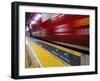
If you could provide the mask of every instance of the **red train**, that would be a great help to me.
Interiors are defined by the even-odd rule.
[[[75,45],[87,47],[89,48],[89,16],[87,15],[67,14],[63,14],[47,13],[31,13],[31,14],[27,20],[27,24],[29,29],[27,31],[31,30],[30,31],[32,36],[34,37],[38,37],[44,39],[44,40],[53,41],[64,43],[72,44]]]

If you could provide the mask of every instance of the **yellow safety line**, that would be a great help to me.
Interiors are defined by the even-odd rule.
[[[44,41],[41,41],[44,43],[54,47],[62,50],[66,52],[68,52],[76,56],[80,56],[79,57],[81,56],[80,52],[75,51],[61,46],[52,44]]]
[[[35,68],[40,67],[40,64],[37,62],[35,57],[31,54],[30,55],[30,50],[31,50],[26,44],[25,53],[25,62],[26,68]]]
[[[40,46],[29,39],[28,41],[30,44],[33,50],[40,61],[44,68],[45,67],[59,67],[66,66],[65,63],[60,60],[56,57],[54,56],[49,52],[44,49]]]

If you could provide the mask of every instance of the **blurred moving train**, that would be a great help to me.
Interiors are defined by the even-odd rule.
[[[50,41],[54,41],[56,42],[70,44],[74,45],[81,46],[88,48],[89,48],[89,15],[85,15],[69,14],[65,14],[49,13],[26,13],[26,34],[29,36],[31,36],[43,39],[44,40]]]

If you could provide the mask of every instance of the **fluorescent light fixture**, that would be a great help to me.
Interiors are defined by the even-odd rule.
[[[61,17],[65,15],[63,14],[62,14],[57,17]]]
[[[35,19],[36,21],[40,19],[42,15],[41,14],[37,14],[35,18],[34,17],[34,21]]]
[[[61,36],[66,35],[73,35],[69,33],[58,33],[54,35],[63,35]]]
[[[54,17],[52,20],[54,20],[60,17],[64,16],[64,14],[60,14],[60,15]]]
[[[31,21],[30,24],[36,24],[36,21]]]

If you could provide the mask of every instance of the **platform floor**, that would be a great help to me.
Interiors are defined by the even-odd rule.
[[[59,67],[70,66],[74,66],[81,65],[82,61],[81,63],[81,57],[82,57],[80,52],[75,51],[61,46],[46,42],[47,41],[43,41],[35,38],[27,37],[26,35],[26,46],[25,50],[26,48],[25,53],[25,64],[26,68],[31,68],[46,67]]]

